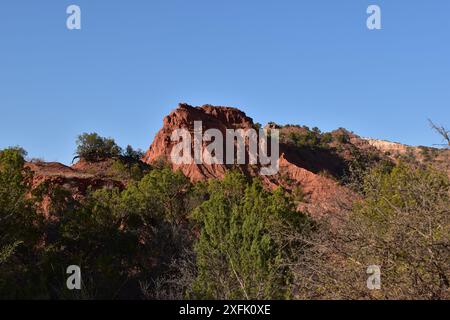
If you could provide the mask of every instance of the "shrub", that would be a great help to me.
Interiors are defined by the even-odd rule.
[[[303,291],[300,298],[367,299],[448,299],[450,292],[450,250],[450,182],[447,176],[432,169],[417,168],[403,163],[389,170],[382,166],[371,169],[365,175],[362,181],[361,194],[362,198],[349,213],[348,219],[334,231],[335,227],[321,229],[309,242],[316,244],[304,254],[299,255],[299,262],[296,268],[298,290]],[[367,289],[367,268],[371,265],[381,266],[381,290],[372,291]]]
[[[348,134],[344,133],[341,133],[337,135],[337,141],[342,144],[346,144],[350,142],[350,138]]]
[[[321,143],[324,144],[328,144],[332,142],[333,142],[333,137],[331,133],[324,133],[323,135],[322,133],[321,139]]]

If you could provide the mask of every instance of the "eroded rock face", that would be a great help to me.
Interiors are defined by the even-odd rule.
[[[257,176],[261,174],[257,165],[237,165],[218,164],[214,165],[200,164],[175,164],[171,159],[171,151],[178,142],[171,141],[172,132],[177,129],[184,128],[193,133],[194,129],[194,121],[202,121],[203,127],[203,132],[209,129],[219,129],[225,138],[226,129],[245,129],[255,128],[253,120],[240,110],[228,107],[216,107],[209,105],[198,107],[193,107],[186,104],[181,104],[164,119],[163,126],[156,135],[153,142],[143,158],[144,162],[151,164],[162,160],[166,161],[171,165],[173,170],[180,170],[194,182],[210,179],[222,179],[228,170],[237,169],[249,176]],[[317,158],[317,164],[306,163],[308,159],[315,159],[310,157],[304,157],[300,154],[296,154],[286,145],[280,144],[280,157],[278,161],[279,169],[278,174],[270,176],[260,176],[265,186],[272,189],[281,186],[286,189],[301,189],[304,196],[303,201],[298,205],[298,209],[316,216],[328,214],[339,211],[341,205],[348,205],[355,197],[351,191],[341,186],[332,178],[319,174],[320,168],[333,167],[332,158],[328,159]],[[314,172],[307,169],[311,168],[315,168]]]
[[[194,121],[202,121],[203,132],[209,129],[219,129],[225,138],[226,133],[226,129],[250,129],[254,127],[253,120],[245,115],[245,113],[237,109],[228,107],[215,107],[208,105],[200,107],[195,107],[185,104],[180,104],[177,109],[164,118],[162,128],[156,135],[149,149],[142,160],[149,164],[162,160],[169,162],[174,170],[180,170],[194,182],[212,178],[223,178],[226,172],[234,167],[232,165],[220,164],[215,164],[211,165],[205,164],[189,164],[177,165],[170,160],[172,150],[178,142],[171,142],[171,136],[175,129],[187,129],[192,133],[194,130]],[[255,169],[242,166],[241,170],[246,173]],[[202,147],[206,147],[204,143]]]

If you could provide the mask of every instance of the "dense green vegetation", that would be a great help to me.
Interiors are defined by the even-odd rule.
[[[308,224],[308,218],[296,211],[280,189],[270,193],[264,190],[261,184],[257,179],[249,184],[241,174],[231,173],[222,181],[211,181],[208,186],[209,199],[200,205],[194,212],[194,219],[200,223],[201,232],[195,247],[197,258],[198,276],[195,281],[193,290],[196,297],[210,299],[280,299],[291,296],[289,283],[291,276],[284,262],[289,252],[282,236],[276,233],[285,228],[292,228],[300,233]]]
[[[316,127],[311,129],[306,126],[285,125],[284,128],[290,128],[295,130],[290,131],[289,130],[287,134],[282,131],[281,137],[281,141],[287,144],[294,146],[298,148],[304,148],[315,149],[328,148],[330,143],[332,143],[335,139],[331,133],[323,133]]]
[[[264,189],[259,179],[250,179],[237,172],[229,172],[223,180],[193,184],[180,172],[174,172],[163,165],[150,169],[137,166],[126,167],[127,163],[137,163],[142,155],[130,147],[124,152],[111,141],[92,134],[79,139],[78,154],[86,159],[97,160],[102,157],[117,157],[126,172],[135,171],[124,190],[112,187],[89,191],[85,199],[74,200],[66,189],[43,185],[33,190],[30,183],[32,174],[25,166],[25,151],[19,148],[0,150],[0,298],[65,299],[169,299],[179,298],[214,299],[379,298],[400,299],[436,299],[449,298],[450,258],[450,183],[447,176],[428,168],[418,168],[406,164],[392,165],[380,164],[371,169],[358,168],[349,185],[354,183],[360,199],[353,208],[335,214],[347,217],[341,224],[332,226],[325,220],[314,220],[294,209],[303,193],[300,189],[290,195],[281,188],[271,191]],[[381,265],[383,286],[378,292],[366,289],[366,267],[373,264]],[[83,283],[81,291],[66,289],[66,268],[70,265],[81,266]],[[45,198],[49,199],[48,216],[44,218],[40,205]]]

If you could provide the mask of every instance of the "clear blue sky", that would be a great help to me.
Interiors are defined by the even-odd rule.
[[[70,162],[75,148],[75,140],[78,133],[95,131],[102,135],[114,137],[120,145],[131,144],[146,150],[162,123],[162,118],[181,102],[199,105],[206,103],[239,107],[257,122],[293,123],[318,127],[325,131],[345,127],[361,135],[419,145],[429,145],[442,142],[428,127],[427,117],[450,127],[450,0],[410,1],[350,0],[229,0],[225,1],[207,0],[39,0],[1,0],[0,8],[0,148],[18,144],[28,151],[30,157],[42,157],[49,161]],[[379,4],[382,10],[382,31],[369,31],[366,27],[366,9],[369,4]],[[66,7],[71,4],[80,5],[82,12],[82,31],[66,30]]]

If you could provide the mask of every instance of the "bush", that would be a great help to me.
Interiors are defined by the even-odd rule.
[[[447,176],[431,169],[416,168],[409,165],[401,164],[389,170],[384,167],[373,168],[366,173],[362,181],[361,192],[362,198],[349,213],[349,217],[337,230],[322,228],[310,241],[314,246],[304,254],[299,255],[299,262],[296,268],[298,291],[302,291],[300,298],[365,299],[448,299],[450,295],[450,217],[450,182]],[[368,276],[365,271],[373,264],[381,267],[381,290],[369,291],[366,285]]]
[[[119,179],[130,180],[138,181],[142,179],[145,174],[147,173],[148,169],[143,166],[145,165],[137,162],[132,163],[120,160],[115,160],[111,166],[109,173],[114,177]]]
[[[339,133],[337,137],[337,141],[342,144],[346,144],[350,142],[350,138],[348,134],[344,133]]]
[[[333,137],[331,133],[324,133],[323,135],[322,133],[321,139],[321,143],[324,145],[328,144],[332,142],[333,142]]]
[[[449,197],[450,183],[447,177],[431,169],[417,169],[401,164],[388,173],[382,171],[374,170],[366,177],[364,185],[365,200],[357,207],[350,221],[351,231],[355,238],[359,238],[359,245],[353,252],[355,260],[367,263],[373,261],[383,267],[384,293],[386,298],[406,299],[413,298],[433,299],[449,297],[450,263],[450,253],[448,249],[450,245],[450,201]]]

